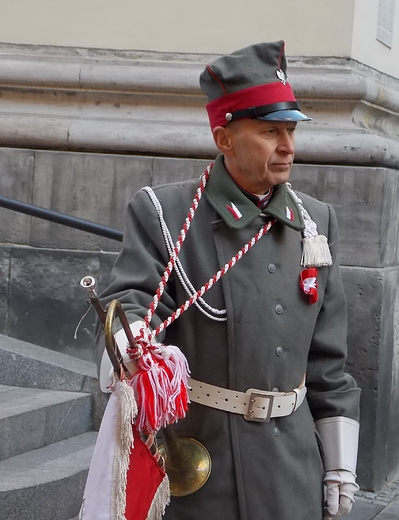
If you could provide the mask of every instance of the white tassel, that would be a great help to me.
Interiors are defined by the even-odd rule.
[[[301,265],[307,268],[309,267],[313,267],[320,268],[318,267],[328,266],[332,265],[332,259],[327,239],[324,235],[318,235],[302,239],[303,247],[301,262]]]
[[[332,258],[327,239],[324,235],[319,235],[317,229],[317,225],[312,219],[307,211],[303,206],[302,201],[292,189],[289,183],[287,183],[287,189],[296,203],[302,215],[304,221],[305,227],[302,240],[303,248],[301,261],[301,265],[307,268],[312,267],[318,268],[320,267],[332,265]]]

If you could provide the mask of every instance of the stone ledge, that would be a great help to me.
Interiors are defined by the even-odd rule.
[[[0,49],[0,146],[4,146],[161,155],[180,157],[214,157],[216,150],[210,134],[205,109],[205,98],[199,89],[198,77],[206,62],[213,57],[200,55],[194,56],[135,53],[126,54],[106,52],[89,55],[82,51],[49,49],[38,54],[37,49],[24,46],[10,48],[3,45]],[[312,122],[302,125],[298,133],[297,162],[347,164],[369,164],[397,168],[399,164],[399,102],[398,83],[387,77],[377,78],[373,72],[349,60],[319,59],[307,60],[296,58],[290,62],[289,77],[303,110],[313,118]]]
[[[138,92],[155,93],[189,94],[198,96],[205,102],[205,97],[199,88],[199,75],[208,61],[215,59],[218,55],[154,53],[133,51],[124,53],[112,51],[92,52],[88,49],[82,54],[82,49],[63,49],[48,47],[38,55],[35,46],[7,46],[0,44],[0,58],[2,65],[0,72],[0,85],[27,88],[34,87],[89,90],[136,93]],[[376,75],[367,67],[345,58],[312,58],[288,57],[290,82],[299,97],[305,99],[361,99],[399,113],[399,96],[398,87],[399,81],[383,74]]]
[[[110,153],[137,154],[173,157],[213,158],[218,153],[206,124],[197,125],[180,122],[150,122],[146,120],[126,121],[100,121],[96,119],[61,119],[30,116],[2,115],[0,121],[0,146],[71,151],[93,151]],[[302,163],[316,163],[380,166],[399,169],[399,140],[369,133],[366,129],[358,129],[352,131],[342,128],[328,130],[314,123],[310,128],[303,127],[297,132],[296,149],[296,161]]]

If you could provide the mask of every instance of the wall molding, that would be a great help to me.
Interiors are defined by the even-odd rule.
[[[198,78],[206,63],[216,56],[132,52],[94,51],[76,49],[21,46],[2,44],[0,50],[0,146],[62,150],[204,158],[213,157],[216,153],[204,108],[206,100],[199,87]],[[289,78],[304,112],[312,117],[313,121],[302,125],[298,133],[296,160],[300,162],[342,164],[364,164],[399,168],[399,81],[379,74],[351,60],[334,58],[291,58],[289,62]]]

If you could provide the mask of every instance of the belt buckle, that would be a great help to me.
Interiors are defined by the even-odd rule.
[[[253,422],[270,422],[273,405],[274,397],[273,395],[262,393],[258,391],[251,391],[251,389],[246,392],[249,393],[249,402],[246,414],[243,414],[245,420]],[[268,398],[268,408],[265,417],[254,417],[255,398]]]

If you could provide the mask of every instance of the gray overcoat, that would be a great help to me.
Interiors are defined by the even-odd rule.
[[[212,457],[212,473],[204,487],[189,497],[173,498],[165,516],[166,520],[322,520],[323,484],[322,446],[317,437],[314,420],[335,416],[343,416],[358,420],[359,391],[353,379],[344,372],[346,353],[346,314],[343,290],[337,259],[338,240],[336,218],[331,207],[300,193],[303,205],[317,224],[319,233],[327,236],[334,264],[318,269],[318,302],[312,305],[300,287],[303,220],[285,185],[276,186],[270,203],[263,212],[234,183],[224,168],[223,157],[219,155],[212,169],[208,183],[179,256],[188,277],[197,291],[251,239],[270,216],[278,219],[271,229],[203,298],[214,309],[226,309],[227,321],[216,321],[206,316],[193,306],[166,330],[162,342],[179,346],[187,357],[193,379],[244,392],[249,388],[287,392],[298,387],[306,371],[307,397],[299,409],[289,416],[271,420],[267,423],[249,422],[241,416],[192,403],[186,418],[176,425],[177,434],[196,438],[206,446]],[[101,296],[104,305],[115,297],[122,302],[130,322],[144,317],[169,259],[157,214],[147,192],[141,189],[129,203],[123,246],[112,271],[110,285]],[[162,205],[164,217],[174,241],[176,241],[199,183],[194,180],[157,187],[154,191]],[[154,328],[188,298],[179,280],[172,274],[152,324]],[[228,208],[233,203],[243,217],[236,220]]]

